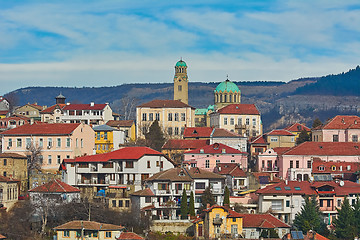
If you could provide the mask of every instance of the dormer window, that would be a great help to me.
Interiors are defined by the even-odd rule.
[[[349,171],[351,170],[351,166],[349,164],[347,167],[348,172]]]
[[[331,170],[334,171],[336,171],[336,166],[334,164],[332,167],[331,165]]]
[[[319,172],[320,171],[324,171],[325,169],[326,168],[322,165],[318,167]]]

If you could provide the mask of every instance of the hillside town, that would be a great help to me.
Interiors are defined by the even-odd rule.
[[[360,235],[360,138],[360,117],[356,115],[336,115],[324,123],[315,118],[311,127],[296,121],[283,128],[264,131],[261,113],[255,104],[244,104],[241,100],[241,89],[228,78],[217,85],[213,92],[213,104],[201,109],[189,105],[187,64],[182,59],[176,62],[173,83],[173,99],[157,99],[137,105],[135,119],[127,119],[113,111],[108,103],[72,103],[60,92],[48,106],[39,106],[36,102],[17,107],[5,97],[0,98],[0,128],[1,142],[0,165],[0,239],[189,239],[354,239]]]

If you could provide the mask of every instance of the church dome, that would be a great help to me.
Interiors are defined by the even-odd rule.
[[[185,62],[182,60],[181,60],[177,62],[175,66],[176,67],[186,67],[187,66]]]
[[[222,82],[216,87],[215,92],[221,92],[219,91],[224,92],[240,92],[240,91],[237,85],[229,80],[227,79],[226,81]]]

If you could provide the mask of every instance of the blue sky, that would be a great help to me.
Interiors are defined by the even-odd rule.
[[[135,1],[131,0],[79,1],[16,1],[0,0],[0,70],[1,94],[23,87],[32,86],[111,86],[127,83],[162,82],[171,82],[174,74],[174,65],[181,57],[188,63],[189,81],[208,81],[215,82],[224,80],[228,73],[231,80],[266,80],[287,81],[302,77],[335,74],[355,67],[359,64],[360,50],[360,3],[351,0],[343,1],[320,0],[306,1],[247,1],[243,0],[225,1]]]

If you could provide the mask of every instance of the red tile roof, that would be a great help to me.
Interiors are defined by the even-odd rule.
[[[186,127],[184,130],[183,138],[210,138],[211,132],[212,134],[213,128],[211,127]]]
[[[140,196],[154,196],[154,194],[150,188],[145,188],[145,189],[137,191],[131,194],[131,195]]]
[[[262,145],[269,145],[269,142],[268,144],[264,135],[261,135],[257,137],[251,141],[252,146],[253,144]]]
[[[163,171],[160,172],[155,174],[146,180],[147,181],[184,181],[188,182],[193,180],[191,179],[222,179],[226,178],[219,174],[214,173],[206,170],[195,167],[189,169],[187,168],[174,168]]]
[[[316,195],[316,191],[311,187],[311,183],[306,181],[300,181],[302,182],[296,181],[288,181],[286,185],[286,182],[281,182],[276,184],[270,185],[262,189],[257,190],[256,192],[257,194],[286,195],[294,194],[295,195]],[[286,187],[287,189],[284,188]]]
[[[31,106],[39,110],[42,110],[43,108],[43,107],[36,104],[28,104],[26,105]]]
[[[184,108],[189,107],[194,109],[195,108],[178,100],[153,100],[151,101],[138,106],[136,107],[141,107],[158,108]]]
[[[297,123],[295,123],[291,125],[286,127],[286,128],[283,129],[286,130],[287,130],[291,132],[301,132],[302,130],[311,131],[311,129],[307,127],[303,124]]]
[[[132,120],[110,120],[105,124],[112,127],[131,127],[134,123],[134,121]]]
[[[28,124],[20,126],[16,128],[5,131],[0,134],[5,135],[18,135],[22,136],[27,135],[67,135],[72,133],[80,124],[81,123],[51,123],[53,124],[47,123],[37,123],[35,124]]]
[[[106,104],[94,104],[93,106],[90,104],[71,104],[67,105],[66,103],[66,106],[62,109],[65,110],[102,110],[108,105]]]
[[[243,214],[243,213],[239,215],[243,218],[243,228],[290,228],[291,226],[283,222],[277,218],[270,214]]]
[[[78,157],[74,159],[64,159],[64,162],[106,162],[110,160],[115,160],[119,159],[126,160],[137,160],[144,156],[144,155],[148,155],[163,156],[163,154],[157,151],[147,147],[126,147],[110,152],[101,154],[82,156],[83,157]]]
[[[80,229],[89,230],[96,230],[100,231],[115,230],[123,230],[124,228],[123,226],[110,224],[102,223],[92,221],[74,220],[76,221],[71,221],[59,226],[58,226],[53,229],[58,230],[82,230]]]
[[[326,191],[327,194],[332,193],[333,193],[337,196],[346,196],[350,194],[354,194],[356,195],[360,194],[360,184],[353,182],[345,180],[343,182],[342,180],[343,186],[340,186],[340,182],[333,182],[329,181],[323,182],[313,182],[311,185],[311,187],[317,191],[319,193],[321,193],[322,192],[317,189],[323,186],[331,186],[333,189],[333,191]]]
[[[80,192],[80,190],[57,179],[56,179],[37,187],[30,190],[28,191],[31,192],[39,192],[58,193],[63,193]]]
[[[215,144],[205,146],[197,149],[185,152],[184,154],[225,154],[246,154],[248,153],[242,152],[234,148],[228,146],[221,143],[213,143]]]
[[[339,115],[335,117],[334,117],[323,126],[322,125],[322,129],[360,129],[360,117],[358,116],[345,116]]]
[[[139,240],[146,239],[132,232],[123,232],[121,233],[119,238],[116,239],[120,240]]]
[[[0,158],[11,158],[22,159],[26,159],[28,158],[24,155],[22,155],[17,153],[13,153],[7,152],[9,153],[0,153]]]
[[[273,174],[272,179],[271,178],[272,173],[266,172],[252,172],[252,175],[256,178],[259,183],[260,181],[259,177],[267,177],[269,182],[269,184],[283,182],[283,180],[279,178],[274,176]]]
[[[288,150],[282,155],[304,155],[325,156],[360,156],[360,143],[350,142],[305,142]]]
[[[11,183],[12,182],[19,182],[19,180],[3,176],[0,175],[0,182],[7,182]]]
[[[259,115],[260,113],[255,104],[231,104],[219,109],[217,112],[221,114],[236,114],[245,115],[243,114],[252,115]]]
[[[5,115],[9,113],[9,110],[1,110],[0,113],[0,115]]]
[[[265,135],[272,136],[295,136],[295,135],[287,130],[280,129],[277,129],[273,130],[267,133],[265,133]]]
[[[226,129],[219,128],[215,128],[212,133],[211,136],[212,137],[231,137],[229,138],[233,137],[238,138],[242,136],[238,134],[237,134]]]
[[[215,168],[214,171],[215,173],[223,175],[230,175],[234,177],[246,177],[246,173],[241,169],[237,163],[218,163]]]
[[[292,147],[276,147],[272,149],[279,155],[283,154],[285,152],[291,148]]]
[[[225,206],[221,206],[216,204],[204,210],[204,212],[210,212],[215,208],[221,208],[227,212],[228,212],[228,216],[226,217],[233,218],[242,218],[241,214],[234,211]]]
[[[53,113],[55,109],[62,109],[67,105],[65,104],[56,104],[52,106],[47,108],[40,112],[44,114],[45,113]]]
[[[179,139],[170,139],[163,145],[162,149],[179,150],[187,150],[196,149],[204,146],[209,145],[209,140],[199,140]]]
[[[360,171],[360,163],[358,162],[349,162],[341,161],[343,162],[327,161],[322,161],[322,160],[318,158],[314,158],[312,165],[312,173],[333,174],[356,173],[354,172],[359,171]],[[324,170],[319,170],[320,165],[324,167]]]

